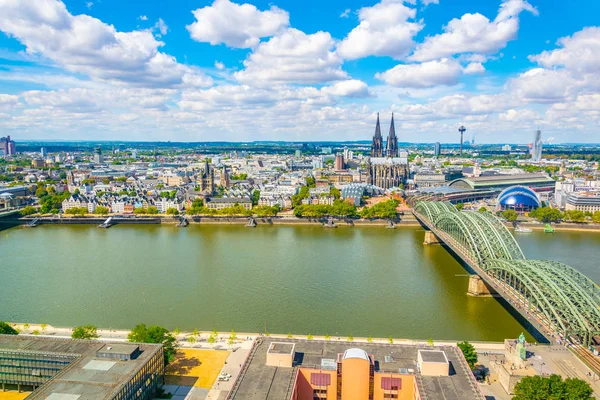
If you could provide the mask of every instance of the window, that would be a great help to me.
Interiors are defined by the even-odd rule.
[[[317,400],[326,399],[327,397],[327,389],[313,389],[313,400]]]

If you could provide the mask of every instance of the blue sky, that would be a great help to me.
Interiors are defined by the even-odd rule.
[[[174,141],[247,140],[343,140],[370,139],[377,111],[381,113],[385,126],[393,111],[401,141],[456,143],[456,127],[462,122],[468,127],[467,140],[474,134],[479,143],[528,143],[538,125],[549,142],[600,142],[600,53],[599,2],[592,0],[480,0],[280,1],[201,1],[35,0],[0,0],[0,135],[21,139],[170,140]]]

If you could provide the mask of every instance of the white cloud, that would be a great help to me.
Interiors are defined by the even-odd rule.
[[[340,14],[340,18],[348,18],[350,14],[351,10],[351,9],[348,8],[346,9]]]
[[[381,80],[392,86],[412,88],[423,88],[441,85],[451,86],[458,84],[458,79],[462,72],[462,68],[458,62],[452,59],[443,59],[438,61],[430,61],[418,64],[400,64],[385,72],[376,74],[376,78]]]
[[[223,70],[225,67],[224,63],[223,63],[219,61],[215,61],[214,65],[216,69],[221,70]]]
[[[162,36],[166,35],[168,31],[168,27],[164,21],[162,19],[160,17],[154,26],[155,29],[159,29],[158,30]]]
[[[351,79],[353,80],[348,80],[337,82],[331,86],[322,87],[321,91],[326,94],[335,96],[350,97],[367,97],[371,96],[371,94],[366,83],[359,80]]]
[[[142,15],[138,17],[139,20],[146,21],[148,20],[148,17],[146,15]]]
[[[479,74],[485,72],[485,69],[482,63],[476,62],[475,62],[468,64],[462,71],[466,74]]]
[[[497,16],[492,22],[480,13],[470,14],[465,14],[459,19],[452,19],[444,28],[444,33],[429,37],[421,44],[417,46],[415,51],[409,58],[416,61],[425,61],[462,53],[475,53],[492,54],[505,47],[508,41],[516,39],[519,26],[519,14],[523,11],[528,11],[537,16],[538,11],[525,0],[505,0],[501,5]]]
[[[72,16],[67,10],[65,4],[57,0],[40,0],[35,2],[0,2],[0,30],[17,39],[27,47],[27,52],[40,55],[51,60],[71,72],[82,73],[96,79],[118,81],[141,86],[173,86],[183,84],[186,80],[209,85],[211,80],[191,68],[178,63],[175,58],[157,50],[165,44],[156,40],[150,31],[119,32],[114,27],[87,15]]]
[[[564,67],[572,71],[588,73],[596,73],[600,72],[600,27],[587,27],[577,32],[570,37],[563,37],[556,42],[562,48],[550,51],[545,51],[538,55],[529,56],[529,59],[547,68],[558,67]]]
[[[549,103],[563,101],[570,93],[573,89],[576,83],[572,78],[569,73],[565,71],[549,70],[541,68],[536,68],[528,71],[509,81],[509,87],[511,91],[515,96],[528,102]]]
[[[341,68],[342,60],[332,49],[335,43],[328,32],[319,32],[308,35],[296,29],[290,28],[266,42],[260,43],[258,47],[252,52],[244,62],[245,69],[234,74],[235,78],[242,83],[258,85],[265,84],[300,83],[318,83],[346,79],[347,75]]]
[[[18,96],[14,95],[4,94],[0,93],[0,106],[12,105],[16,105],[18,102]]]
[[[258,10],[254,5],[246,3],[240,5],[227,0],[215,0],[212,5],[197,9],[192,12],[197,20],[187,27],[193,40],[200,42],[207,42],[213,45],[224,44],[233,48],[250,48],[259,44],[260,38],[272,36],[289,26],[289,14],[275,6],[271,6],[269,10],[263,11]]]
[[[439,0],[421,0],[421,3],[425,6],[427,6],[431,4],[439,4]]]
[[[86,6],[89,10],[93,5],[94,3],[90,1],[88,2],[86,2]]]
[[[503,121],[519,122],[526,121],[533,121],[541,118],[540,115],[533,111],[528,109],[519,109],[521,110],[510,109],[505,113],[499,114],[499,119]]]
[[[413,21],[416,15],[416,10],[404,5],[402,0],[383,0],[374,6],[361,8],[358,12],[360,22],[338,46],[338,52],[344,59],[356,59],[372,55],[381,56],[389,56],[399,60],[405,57],[414,47],[413,37],[425,26],[420,22]]]

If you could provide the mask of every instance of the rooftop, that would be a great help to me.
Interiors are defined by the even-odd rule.
[[[458,348],[453,346],[443,347],[423,347],[404,345],[365,343],[356,344],[330,341],[262,338],[257,343],[242,370],[238,388],[232,391],[230,399],[241,400],[285,400],[289,399],[298,367],[313,368],[321,368],[329,365],[333,369],[332,361],[338,359],[338,354],[351,353],[357,350],[365,354],[372,355],[375,363],[375,372],[418,373],[417,362],[419,350],[436,350],[444,352],[451,366],[451,375],[439,377],[431,376],[420,376],[418,380],[419,390],[431,399],[462,400],[484,400],[472,375],[461,358]],[[295,344],[294,368],[280,368],[266,365],[267,351],[273,342]]]
[[[26,353],[50,357],[58,355],[67,356],[73,360],[53,377],[30,395],[27,399],[74,399],[79,395],[82,399],[99,398],[111,398],[126,383],[161,349],[162,345],[146,344],[135,344],[109,343],[91,340],[32,337],[9,335],[0,335],[0,351]],[[97,351],[108,348],[121,349],[139,347],[141,352],[135,360],[125,361],[102,359],[96,357]]]

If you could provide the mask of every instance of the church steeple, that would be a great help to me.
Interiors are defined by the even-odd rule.
[[[384,157],[383,140],[381,133],[379,114],[377,112],[377,119],[375,131],[372,142],[371,157]]]
[[[386,157],[398,157],[398,140],[396,136],[395,131],[394,117],[392,112],[391,123],[388,138],[387,136],[386,151]]]

